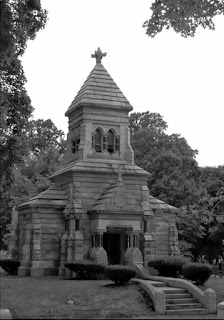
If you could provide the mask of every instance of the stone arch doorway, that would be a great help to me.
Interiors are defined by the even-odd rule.
[[[127,248],[126,239],[126,232],[125,228],[108,228],[106,232],[103,235],[103,247],[104,249],[107,253],[108,260],[108,264],[125,264],[125,252]]]

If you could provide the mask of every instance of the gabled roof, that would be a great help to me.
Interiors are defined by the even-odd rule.
[[[128,212],[142,213],[142,209],[140,204],[139,204],[135,200],[134,204],[133,201],[130,197],[128,190],[126,188],[122,179],[118,179],[116,183],[111,184],[105,191],[93,206],[90,211],[91,212],[102,212],[104,213],[109,212],[110,214],[114,213],[123,212],[127,213]]]
[[[76,96],[65,114],[66,116],[73,110],[80,105],[86,105],[110,107],[126,109],[130,112],[133,108],[122,92],[101,63],[96,63],[96,64]]]

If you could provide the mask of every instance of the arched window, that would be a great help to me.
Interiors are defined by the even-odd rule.
[[[107,151],[110,153],[114,153],[115,151],[115,136],[113,131],[111,130],[108,131],[107,142]]]
[[[95,143],[94,147],[96,152],[102,152],[102,133],[100,129],[96,129],[95,132]]]
[[[72,142],[72,153],[76,153],[78,150],[80,142],[80,135],[77,135]]]

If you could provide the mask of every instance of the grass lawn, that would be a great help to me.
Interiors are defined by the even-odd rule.
[[[221,278],[210,277],[209,279],[203,286],[201,285],[197,286],[202,290],[204,291],[208,288],[209,288],[213,289],[216,292],[217,296],[217,303],[224,301],[224,279],[223,277]]]
[[[115,286],[111,281],[103,280],[67,280],[56,277],[44,277],[40,278],[22,277],[9,275],[5,272],[1,272],[1,289],[0,287],[1,303],[0,308],[5,309],[9,309],[12,314],[13,318],[24,319],[40,318],[45,319],[62,319],[60,318],[71,319],[98,318],[145,318],[150,316],[156,318],[156,313],[154,312],[151,300],[139,286],[135,284],[128,284],[124,286]],[[199,286],[203,291],[210,287],[217,292],[217,302],[224,301],[224,278],[217,278],[211,277],[203,286]]]
[[[8,308],[12,314],[13,318],[22,319],[43,318],[41,319],[58,318],[76,319],[89,318],[129,318],[153,316],[155,313],[152,309],[152,304],[150,299],[138,285],[134,284],[128,284],[125,286],[114,286],[112,282],[104,280],[66,280],[55,277],[49,277],[37,278],[13,276],[2,272],[1,275],[1,309]],[[72,300],[74,304],[68,304],[67,300]]]

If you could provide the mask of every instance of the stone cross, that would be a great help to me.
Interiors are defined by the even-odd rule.
[[[96,58],[96,63],[101,63],[102,58],[105,56],[106,56],[107,53],[102,53],[101,49],[98,47],[97,52],[96,50],[94,54],[91,54],[92,59],[93,58]]]

